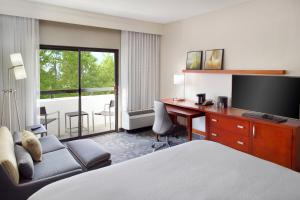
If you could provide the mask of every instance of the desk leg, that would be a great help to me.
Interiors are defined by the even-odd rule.
[[[186,126],[188,135],[188,140],[191,141],[192,139],[192,117],[187,117],[187,128]]]
[[[173,123],[176,124],[178,123],[177,119],[177,115],[173,114],[170,115],[170,116]]]

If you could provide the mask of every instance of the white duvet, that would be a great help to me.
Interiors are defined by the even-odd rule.
[[[28,199],[33,200],[144,200],[190,200],[194,199],[201,200],[277,200],[300,200],[300,174],[291,170],[269,162],[265,161],[216,143],[207,141],[193,141],[131,160],[104,168],[74,176],[51,184],[43,188]]]

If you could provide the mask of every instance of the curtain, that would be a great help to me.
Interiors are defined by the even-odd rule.
[[[8,68],[11,67],[10,54],[15,53],[21,53],[22,55],[25,68],[27,75],[27,79],[16,81],[12,73],[11,76],[11,88],[17,90],[17,104],[19,109],[21,125],[21,129],[24,129],[26,125],[31,125],[37,123],[37,118],[38,110],[37,104],[39,84],[39,20],[12,16],[0,15],[0,92],[4,89],[8,89]],[[12,131],[16,130],[18,129],[17,122],[16,113],[14,109],[14,105],[13,103],[12,116]],[[5,113],[3,123],[2,125],[8,126],[8,106],[6,101],[4,112]],[[1,106],[3,102],[2,93],[1,94]],[[2,113],[2,105],[0,108],[0,113]]]
[[[143,110],[148,109],[153,107],[154,100],[159,99],[159,81],[160,59],[160,35],[132,32],[126,31],[122,31],[121,38],[121,84],[122,106],[122,111],[132,111]]]

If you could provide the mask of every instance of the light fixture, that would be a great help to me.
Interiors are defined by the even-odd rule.
[[[13,70],[15,77],[16,80],[21,80],[27,78],[27,77],[22,57],[20,53],[13,53],[15,54],[11,54],[10,57],[12,65],[11,69]]]
[[[185,78],[184,74],[174,74],[173,81],[173,83],[176,87],[176,85],[178,86],[182,85],[184,86],[183,91],[183,98],[173,98],[173,100],[178,101],[184,101],[185,99]]]
[[[183,85],[184,83],[184,75],[182,74],[174,74],[174,83],[173,81],[174,85]]]
[[[10,58],[12,66],[8,68],[8,89],[4,90],[3,91],[3,98],[2,109],[1,120],[1,124],[3,124],[4,117],[5,101],[5,97],[8,96],[8,101],[7,99],[8,104],[8,108],[9,114],[8,112],[9,122],[9,130],[12,131],[12,103],[14,103],[16,112],[18,125],[19,131],[21,130],[20,123],[19,110],[17,105],[16,94],[16,90],[11,89],[11,71],[13,71],[16,80],[20,80],[28,78],[27,77],[22,57],[23,56],[19,53],[15,53],[10,55]]]

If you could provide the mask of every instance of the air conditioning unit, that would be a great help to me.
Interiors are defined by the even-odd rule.
[[[153,126],[154,120],[154,110],[150,109],[148,110],[137,111],[123,112],[122,121],[122,127],[126,130],[132,130],[147,127]]]

